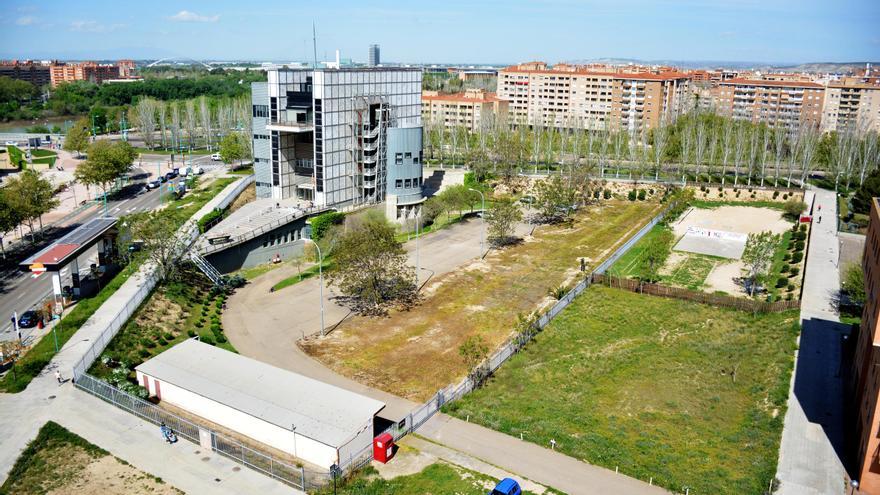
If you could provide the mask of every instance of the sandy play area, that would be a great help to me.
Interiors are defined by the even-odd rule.
[[[722,291],[729,294],[744,294],[743,287],[736,282],[742,275],[743,264],[739,259],[745,244],[744,235],[769,230],[778,235],[791,228],[792,223],[784,219],[781,211],[772,208],[743,206],[722,206],[714,209],[689,208],[672,227],[678,241],[673,250],[729,258],[728,262],[720,261],[715,264],[704,281],[706,292]],[[703,237],[698,233],[709,233]],[[722,235],[710,235],[715,233]]]

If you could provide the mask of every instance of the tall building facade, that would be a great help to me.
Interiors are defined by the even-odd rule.
[[[122,61],[123,65],[117,64],[100,64],[93,62],[71,63],[56,63],[51,66],[51,83],[53,87],[65,82],[84,81],[88,81],[99,84],[107,80],[116,79],[120,78],[125,73],[129,73],[133,68],[131,61]]]
[[[589,69],[561,64],[549,69],[544,62],[531,62],[501,69],[498,74],[497,96],[509,102],[509,120],[518,125],[623,130],[638,132],[655,127],[665,120],[671,120],[687,109],[692,102],[689,75],[676,72],[599,72]]]
[[[395,68],[277,69],[269,69],[267,82],[252,83],[254,165],[258,197],[282,199],[293,198],[312,202],[318,206],[338,207],[385,202],[389,217],[400,219],[415,216],[424,200],[421,191],[422,181],[421,71],[417,69]]]
[[[425,126],[429,123],[451,128],[461,127],[474,131],[490,126],[493,122],[506,123],[509,102],[498,98],[492,93],[477,89],[471,89],[461,93],[451,94],[441,94],[436,91],[422,91],[422,119]]]
[[[0,76],[4,76],[28,82],[38,87],[49,85],[51,82],[50,65],[32,61],[23,61],[13,60],[0,62]]]
[[[855,428],[857,472],[856,476],[860,484],[860,493],[873,494],[880,494],[880,402],[878,398],[880,394],[880,199],[873,198],[871,207],[870,218],[863,257],[866,301],[862,316],[853,362],[851,379],[856,417]]]
[[[802,126],[820,127],[822,118],[825,93],[824,86],[815,82],[780,80],[754,80],[737,78],[720,82],[716,94],[716,110],[723,115],[729,115],[736,119],[747,120],[754,122],[762,122],[772,126],[781,125],[793,131]]]
[[[372,67],[377,66],[381,64],[380,53],[380,48],[378,44],[371,44],[369,47],[368,61],[368,65]]]
[[[822,120],[822,131],[829,132],[847,129],[851,130],[870,131],[880,132],[880,85],[876,85],[852,81],[833,82],[826,86]]]

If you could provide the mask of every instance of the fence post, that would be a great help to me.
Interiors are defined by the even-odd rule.
[[[304,471],[304,467],[302,466],[300,466],[301,482],[301,489],[305,491],[306,489],[305,478]]]

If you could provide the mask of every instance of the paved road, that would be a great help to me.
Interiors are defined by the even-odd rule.
[[[791,385],[780,448],[777,477],[781,482],[778,495],[839,495],[844,492],[845,472],[839,453],[842,422],[842,379],[840,375],[841,340],[847,329],[837,323],[839,319],[834,303],[840,288],[838,266],[839,243],[836,228],[837,204],[834,192],[815,188],[814,219],[806,263],[801,309],[802,331]]]

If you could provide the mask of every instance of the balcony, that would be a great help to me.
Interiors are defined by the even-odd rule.
[[[311,112],[301,109],[283,109],[278,111],[278,116],[274,119],[266,126],[267,130],[273,131],[298,133],[305,132],[309,132],[314,130],[314,125]]]

